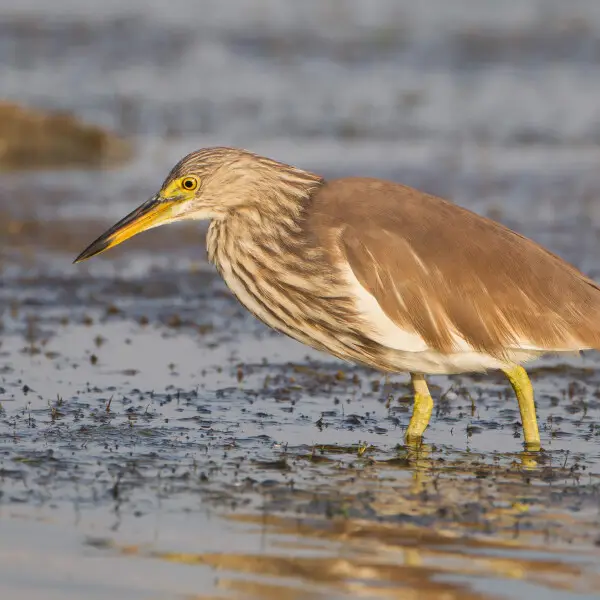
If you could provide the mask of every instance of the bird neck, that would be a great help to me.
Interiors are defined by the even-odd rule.
[[[287,171],[287,177],[279,177],[277,183],[262,186],[260,193],[254,189],[252,200],[220,219],[213,220],[209,227],[207,238],[207,247],[209,259],[220,271],[225,264],[244,256],[249,257],[255,252],[266,258],[270,255],[273,260],[278,260],[282,252],[298,245],[307,246],[305,231],[306,217],[311,205],[313,195],[324,183],[323,178],[305,171],[294,170],[291,174]]]
[[[297,220],[302,218],[314,194],[323,185],[324,180],[321,176],[283,164],[273,162],[273,164],[255,166],[254,173],[255,179],[249,183],[247,191],[249,201],[232,215],[238,218],[255,220],[259,218],[285,222],[289,220]]]

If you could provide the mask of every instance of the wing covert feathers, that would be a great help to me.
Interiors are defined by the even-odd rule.
[[[461,343],[499,358],[511,347],[553,351],[600,348],[600,290],[597,284],[572,266],[536,243],[499,224],[444,200],[395,183],[363,178],[347,178],[326,183],[313,198],[311,221],[319,237],[328,241],[332,255],[349,266],[362,286],[374,296],[387,316],[402,329],[418,333],[430,347],[444,353],[459,351]]]

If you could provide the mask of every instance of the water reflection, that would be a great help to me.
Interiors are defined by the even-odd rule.
[[[522,581],[534,585],[542,592],[549,589],[589,594],[600,588],[600,577],[590,563],[598,558],[598,553],[569,551],[569,561],[561,551],[549,551],[542,546],[512,541],[467,538],[447,531],[404,524],[379,523],[362,519],[339,519],[329,520],[283,517],[272,515],[234,515],[226,518],[247,527],[247,533],[262,536],[264,547],[260,553],[228,552],[173,552],[136,546],[111,548],[125,555],[132,555],[196,567],[208,567],[216,572],[223,598],[234,597],[273,599],[320,598],[400,598],[477,600],[490,597],[486,593],[478,591],[478,582],[497,578]]]

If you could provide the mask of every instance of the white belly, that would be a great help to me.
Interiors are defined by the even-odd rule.
[[[508,351],[505,362],[487,354],[474,351],[469,352],[463,351],[448,354],[444,354],[433,350],[428,350],[417,352],[391,351],[389,357],[390,362],[394,364],[395,370],[431,374],[445,374],[473,372],[479,372],[496,369],[508,368],[517,364],[521,364],[535,359],[545,352],[520,350]]]
[[[356,309],[369,328],[368,337],[389,349],[388,360],[400,371],[417,372],[435,374],[444,374],[483,371],[490,369],[499,369],[533,360],[549,350],[535,348],[524,344],[508,351],[505,362],[486,353],[478,352],[456,333],[453,340],[456,351],[449,354],[441,353],[429,347],[425,340],[416,332],[402,329],[385,314],[375,297],[362,286],[349,267],[346,271],[346,277],[356,301]]]

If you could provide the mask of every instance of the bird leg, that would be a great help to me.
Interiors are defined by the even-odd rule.
[[[424,375],[419,373],[411,373],[411,380],[414,391],[414,406],[413,411],[409,425],[406,431],[405,437],[407,442],[420,440],[429,423],[433,407],[433,401],[428,389]]]
[[[533,388],[529,378],[524,368],[520,366],[516,366],[510,369],[502,369],[508,379],[516,395],[519,405],[520,412],[526,447],[530,450],[540,450],[540,439],[536,416],[536,410],[534,400]]]

